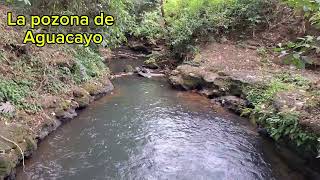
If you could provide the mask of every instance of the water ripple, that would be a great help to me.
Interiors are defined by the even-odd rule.
[[[261,150],[261,140],[252,130],[248,124],[243,123],[241,119],[227,119],[210,112],[210,108],[204,107],[197,101],[183,101],[181,92],[172,91],[161,82],[153,81],[138,82],[124,79],[118,85],[122,94],[111,99],[105,103],[82,113],[80,117],[61,128],[55,135],[48,138],[41,146],[37,155],[27,162],[26,174],[20,172],[18,179],[72,179],[76,180],[99,179],[192,179],[223,179],[227,180],[232,179],[246,180],[255,179],[275,179],[274,170]]]

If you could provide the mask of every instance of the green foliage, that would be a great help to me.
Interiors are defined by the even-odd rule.
[[[67,81],[67,76],[72,76],[70,75],[66,75],[61,72],[60,69],[52,68],[46,68],[45,71],[46,77],[44,77],[46,80],[46,82],[42,89],[46,92],[53,94],[58,94],[62,92],[67,88],[70,81]]]
[[[274,50],[279,53],[280,53],[280,57],[285,57],[284,59],[284,63],[288,64],[292,64],[296,66],[297,68],[304,69],[308,63],[308,65],[314,64],[314,60],[313,60],[307,55],[314,54],[320,54],[320,37],[308,36],[306,36],[302,38],[298,38],[296,42],[291,42],[291,41],[285,44],[278,44],[278,47]]]
[[[143,35],[152,39],[159,37],[166,37],[168,41],[167,42],[172,46],[174,51],[179,52],[183,52],[190,51],[194,42],[198,37],[205,36],[209,33],[216,33],[227,32],[234,29],[254,29],[256,25],[264,22],[263,13],[264,9],[271,3],[263,0],[191,0],[187,1],[179,0],[168,0],[164,2],[163,7],[157,8],[154,11],[143,14],[142,20],[137,29],[139,31],[135,34]],[[164,18],[161,15],[159,8],[163,8]]]
[[[133,30],[136,25],[136,21],[133,10],[135,4],[133,0],[124,0],[110,1],[104,0],[103,3],[103,8],[99,11],[107,11],[113,15],[114,15],[116,21],[115,25],[106,27],[102,32],[105,36],[105,41],[103,45],[111,48],[116,47],[122,43],[123,42],[127,41],[126,37],[126,33],[134,32],[133,31]]]
[[[27,103],[26,98],[31,96],[30,91],[30,83],[27,81],[22,81],[16,82],[12,80],[10,80],[0,79],[0,102],[10,102],[18,108],[18,109],[22,109],[34,112],[38,111],[40,109],[39,106],[33,103]]]
[[[74,55],[76,59],[76,64],[71,71],[72,75],[73,73],[74,80],[78,83],[84,82],[91,79],[92,78],[99,77],[105,74],[107,74],[107,68],[103,62],[103,59],[95,52],[90,48],[86,48],[81,46],[82,47],[77,47],[74,52]]]
[[[299,88],[300,89],[308,89],[310,87],[311,81],[306,78],[300,75],[294,75],[287,73],[281,73],[283,74],[276,75],[276,80],[277,78],[280,82],[285,83],[288,88],[295,89]]]
[[[259,109],[264,105],[270,103],[276,94],[283,91],[287,91],[295,89],[308,89],[310,86],[310,81],[303,77],[299,75],[292,75],[288,73],[281,73],[283,74],[276,75],[270,82],[267,87],[251,87],[247,88],[247,98],[255,107]]]
[[[190,32],[188,33],[196,32],[194,33],[202,32],[196,30],[201,27],[201,31],[217,31],[221,29],[228,29],[236,27],[239,28],[244,27],[249,28],[256,24],[262,21],[261,15],[262,11],[266,4],[266,2],[262,0],[252,1],[254,0],[229,0],[225,1],[219,0],[200,0],[202,1],[191,0],[187,2],[176,0],[170,0],[166,5],[166,17],[171,24],[175,24],[175,21],[190,21],[186,28],[189,28]]]
[[[282,81],[278,79],[275,79],[271,81],[269,86],[262,88],[252,88],[248,91],[247,95],[247,99],[251,102],[258,108],[262,105],[266,103],[271,101],[276,93],[287,90],[289,90],[292,85],[290,84],[285,83]]]
[[[260,123],[264,124],[266,128],[267,128],[271,135],[275,140],[278,140],[285,137],[288,138],[294,142],[295,142],[298,147],[303,146],[308,149],[310,150],[314,149],[317,144],[317,136],[307,132],[301,129],[301,126],[299,126],[299,114],[295,112],[279,112],[281,113],[272,114],[270,117],[263,119],[260,120]]]
[[[6,80],[0,79],[0,101],[3,102],[9,101],[16,105],[21,105],[23,102],[25,97],[27,97],[30,90],[29,86],[24,84],[25,83],[17,83],[12,80]]]
[[[320,1],[316,0],[282,0],[285,2],[289,5],[294,8],[299,12],[303,12],[306,18],[308,18],[312,24],[319,28],[320,28]]]
[[[272,103],[274,98],[276,94],[283,91],[287,91],[295,89],[308,89],[310,86],[310,82],[306,79],[301,76],[295,75],[286,74],[280,74],[270,81],[269,85],[263,88],[253,87],[247,88],[247,99],[254,105],[254,109],[247,109],[242,113],[245,115],[251,114],[251,116],[257,118],[256,122],[264,127],[266,127],[272,138],[276,140],[284,140],[288,138],[294,142],[295,142],[296,146],[303,148],[306,150],[315,150],[317,145],[317,136],[313,134],[309,133],[302,129],[299,123],[299,114],[294,111],[286,111],[278,112],[273,108]]]
[[[144,17],[141,22],[136,28],[134,31],[134,35],[138,37],[146,37],[149,41],[153,41],[155,40],[163,37],[165,33],[164,28],[164,27],[160,25],[163,24],[163,20],[160,14],[160,10],[156,10],[158,11],[146,12],[142,15]]]

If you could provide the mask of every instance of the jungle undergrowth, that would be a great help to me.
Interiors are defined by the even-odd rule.
[[[306,131],[299,126],[299,120],[300,116],[299,112],[294,110],[288,109],[280,111],[276,110],[273,105],[273,100],[275,97],[275,95],[281,92],[286,92],[294,90],[302,90],[307,91],[310,87],[310,82],[305,78],[299,75],[292,75],[288,73],[284,73],[275,76],[266,87],[245,87],[246,91],[246,96],[247,100],[253,104],[254,108],[250,108],[244,109],[242,115],[248,115],[258,124],[266,128],[272,138],[277,141],[284,141],[289,138],[297,147],[303,151],[306,151],[316,155],[316,151],[320,149],[319,148],[318,136],[312,133]]]

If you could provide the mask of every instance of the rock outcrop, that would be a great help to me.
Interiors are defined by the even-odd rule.
[[[280,135],[284,137],[286,136],[293,141],[298,144],[304,143],[304,138],[300,139],[300,133],[307,134],[306,139],[306,145],[312,141],[313,152],[316,152],[317,141],[316,137],[320,137],[320,102],[319,87],[312,85],[313,81],[300,85],[298,80],[287,79],[283,80],[277,76],[282,73],[267,71],[233,70],[235,71],[218,70],[211,67],[203,66],[196,67],[189,65],[181,65],[171,72],[169,79],[170,83],[175,87],[185,90],[195,90],[199,93],[209,98],[214,102],[220,102],[222,106],[238,114],[250,116],[253,122],[258,123],[257,119],[266,118],[262,124],[256,124],[261,128],[268,129],[269,133],[273,132],[274,139],[278,139]],[[270,129],[277,128],[271,121],[272,117],[278,117],[287,122],[282,122],[288,124],[288,129]],[[251,102],[250,99],[252,95],[250,89],[254,89],[258,92],[254,95],[257,101],[261,99],[266,98],[265,102]],[[297,114],[297,128],[293,119],[289,120],[285,118],[296,118],[294,116],[283,117],[288,114]],[[255,110],[254,103],[259,107],[259,113],[251,114],[257,111]],[[293,82],[285,82],[289,80]]]

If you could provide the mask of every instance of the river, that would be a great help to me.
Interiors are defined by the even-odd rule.
[[[80,180],[125,179],[176,179],[195,180],[208,179],[227,180],[235,179],[239,180],[262,179],[305,179],[302,174],[294,170],[278,156],[271,143],[257,134],[253,126],[246,120],[215,107],[205,98],[195,94],[173,90],[164,79],[151,80],[134,77],[125,77],[114,80],[115,89],[112,95],[104,97],[79,114],[80,116],[64,125],[42,142],[37,152],[26,163],[25,173],[19,168],[17,178],[23,180],[49,180],[53,179]]]

